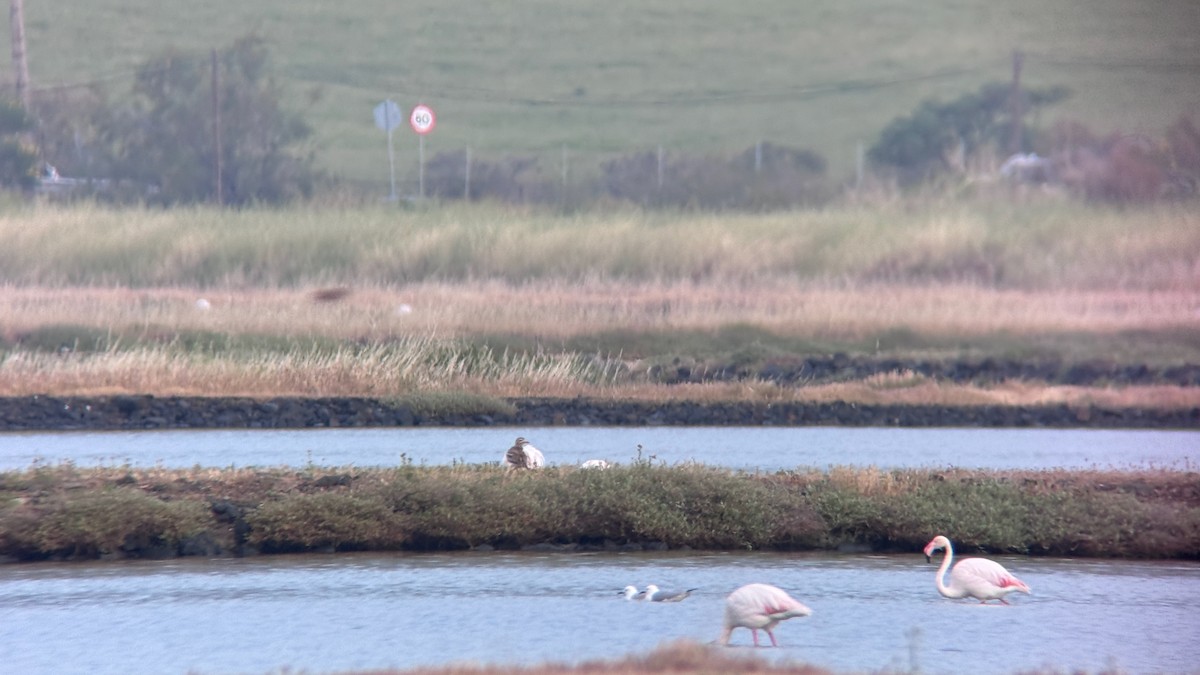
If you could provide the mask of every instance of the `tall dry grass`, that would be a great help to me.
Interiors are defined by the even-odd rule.
[[[666,385],[621,375],[625,366],[617,360],[561,352],[542,355],[479,353],[445,344],[430,342],[352,350],[201,354],[150,348],[92,353],[12,352],[0,360],[0,396],[58,395],[101,396],[124,394],[152,394],[162,396],[251,396],[390,397],[433,392],[466,392],[495,397],[586,397],[604,400],[641,400],[851,402],[865,404],[962,405],[1003,405],[1020,406],[1065,404],[1082,407],[1179,409],[1200,407],[1200,388],[1163,385],[1104,387],[1057,386],[1016,381],[980,385],[945,382],[901,372],[872,377],[865,380],[793,387],[762,380]]]
[[[1032,291],[988,288],[970,284],[914,285],[830,285],[767,281],[750,285],[679,281],[570,283],[552,280],[517,285],[491,280],[455,283],[427,282],[388,286],[356,286],[340,301],[323,303],[313,300],[314,287],[294,289],[235,289],[0,286],[0,338],[11,341],[42,326],[71,325],[153,338],[178,331],[374,340],[416,334],[455,337],[492,334],[528,335],[549,341],[608,331],[651,331],[706,330],[746,323],[779,333],[821,339],[857,339],[898,328],[932,336],[967,338],[988,334],[1107,333],[1142,330],[1200,329],[1200,289],[1166,291],[1094,290]]]
[[[383,345],[363,347],[339,346],[329,350],[301,347],[288,351],[257,350],[204,353],[149,346],[125,350],[113,349],[90,353],[17,350],[0,360],[0,395],[18,396],[52,392],[97,395],[143,392],[165,395],[326,396],[390,397],[414,392],[465,391],[512,396],[538,392],[559,394],[606,390],[612,383],[617,364],[561,352],[552,354],[497,353],[487,348],[467,348],[456,342],[420,337]]]
[[[1161,387],[1090,390],[1033,386],[960,387],[899,374],[874,381],[787,389],[761,382],[665,388],[618,374],[643,372],[649,359],[695,356],[695,349],[732,349],[765,335],[787,340],[789,353],[851,352],[893,356],[976,359],[1050,354],[1069,361],[1098,358],[1164,364],[1195,362],[1200,324],[1200,211],[1168,204],[1120,212],[1046,201],[1022,205],[934,200],[925,203],[847,204],[826,210],[748,215],[624,211],[565,215],[487,205],[407,210],[372,208],[219,211],[201,207],[164,211],[31,205],[0,213],[0,393],[105,393],[395,395],[421,388],[512,395],[670,397],[992,403],[1149,401],[1193,406],[1194,391]],[[711,337],[733,326],[752,329],[720,346]]]
[[[759,214],[592,212],[567,216],[500,206],[457,205],[424,210],[305,208],[224,212],[206,208],[152,210],[39,206],[0,212],[0,265],[6,282],[27,286],[93,286],[235,288],[347,284],[382,287],[425,281],[497,280],[511,284],[565,280],[574,286],[599,281],[690,281],[744,284],[771,280],[787,283],[970,283],[1009,289],[1195,290],[1200,287],[1200,212],[1193,204],[1163,205],[1120,211],[1052,201],[1023,203],[935,200],[918,204],[844,205],[817,210]]]

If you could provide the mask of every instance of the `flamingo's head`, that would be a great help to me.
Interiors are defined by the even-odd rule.
[[[948,548],[950,544],[946,536],[938,535],[931,540],[924,548],[924,554],[928,562],[930,562],[932,554],[937,551],[943,549]]]

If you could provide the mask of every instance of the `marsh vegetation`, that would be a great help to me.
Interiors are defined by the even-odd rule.
[[[803,379],[786,385],[758,376],[768,365],[788,366],[808,356],[838,354],[903,364],[906,360],[1047,362],[1065,370],[1076,364],[1101,363],[1167,368],[1200,361],[1200,234],[1196,211],[1183,204],[1114,210],[1043,200],[1021,205],[988,199],[936,203],[901,202],[782,213],[727,215],[630,211],[566,215],[492,205],[404,210],[365,207],[228,211],[200,208],[167,211],[45,206],[9,207],[0,217],[5,284],[0,287],[0,394],[131,394],[397,396],[429,391],[468,392],[492,396],[570,396],[1022,403],[1102,401],[1112,405],[1196,406],[1196,388],[1150,377],[1073,386],[1060,382],[947,380],[907,371],[904,365],[866,378]],[[734,372],[721,380],[667,382],[662,373]]]
[[[561,550],[678,549],[713,550],[810,550],[852,545],[892,551],[918,551],[934,532],[953,532],[958,550],[1054,555],[1195,558],[1200,554],[1200,491],[1193,471],[885,469],[854,467],[750,473],[697,465],[666,466],[640,456],[632,463],[598,471],[556,466],[536,472],[509,472],[495,464],[369,468],[345,467],[186,469],[50,466],[0,473],[0,554],[14,559],[148,557],[314,551],[516,549],[538,546]]]

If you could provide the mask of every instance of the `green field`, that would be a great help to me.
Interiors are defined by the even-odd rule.
[[[761,140],[814,149],[827,157],[836,178],[851,173],[858,143],[871,144],[886,123],[928,97],[954,98],[987,82],[1011,79],[1013,50],[1026,52],[1022,80],[1030,86],[1067,85],[1075,95],[1037,122],[1076,118],[1099,132],[1159,134],[1174,118],[1200,110],[1200,6],[1192,0],[1068,0],[1063,2],[962,0],[899,2],[892,0],[765,0],[747,5],[709,0],[646,3],[618,0],[565,3],[527,0],[498,4],[457,0],[337,3],[301,0],[183,2],[179,0],[91,0],[84,2],[25,4],[30,74],[36,97],[99,82],[118,92],[130,83],[137,65],[171,46],[203,56],[251,30],[261,33],[272,46],[279,77],[299,107],[310,89],[320,89],[321,99],[309,110],[322,166],[354,183],[383,191],[388,180],[385,135],[373,126],[372,107],[389,96],[407,110],[421,100],[438,111],[438,126],[426,141],[426,155],[470,147],[477,157],[517,154],[540,157],[546,170],[558,173],[565,153],[571,172],[583,171],[605,156],[664,147],[666,152],[738,152]],[[396,137],[398,170],[406,191],[416,183],[417,137],[403,126]]]

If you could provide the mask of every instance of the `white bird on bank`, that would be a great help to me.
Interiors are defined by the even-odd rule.
[[[535,447],[522,437],[518,437],[512,447],[506,451],[504,461],[509,469],[537,469],[544,467],[544,457],[541,451]]]
[[[779,646],[772,630],[781,622],[790,618],[809,616],[813,612],[808,607],[793,598],[780,588],[768,584],[752,583],[739,588],[727,597],[724,626],[720,641],[721,645],[728,645],[733,629],[738,627],[751,628],[755,647],[759,647],[758,629],[766,630],[773,646]]]
[[[1004,599],[1006,595],[1015,592],[1032,593],[1028,585],[1010,573],[1000,564],[986,558],[964,558],[951,568],[949,585],[945,584],[943,578],[947,569],[951,567],[953,556],[952,544],[945,536],[937,535],[923,549],[928,563],[933,552],[944,548],[945,554],[936,576],[936,587],[939,593],[945,597],[955,599],[966,597],[973,597],[986,604],[988,600],[997,599],[1004,604],[1010,604]]]
[[[584,462],[580,465],[580,469],[601,469],[601,470],[609,468],[610,464],[606,461],[601,459],[591,459]]]
[[[657,585],[651,584],[646,587],[645,595],[645,599],[654,602],[678,602],[683,600],[696,590],[695,588],[679,592],[670,592],[661,590]]]

